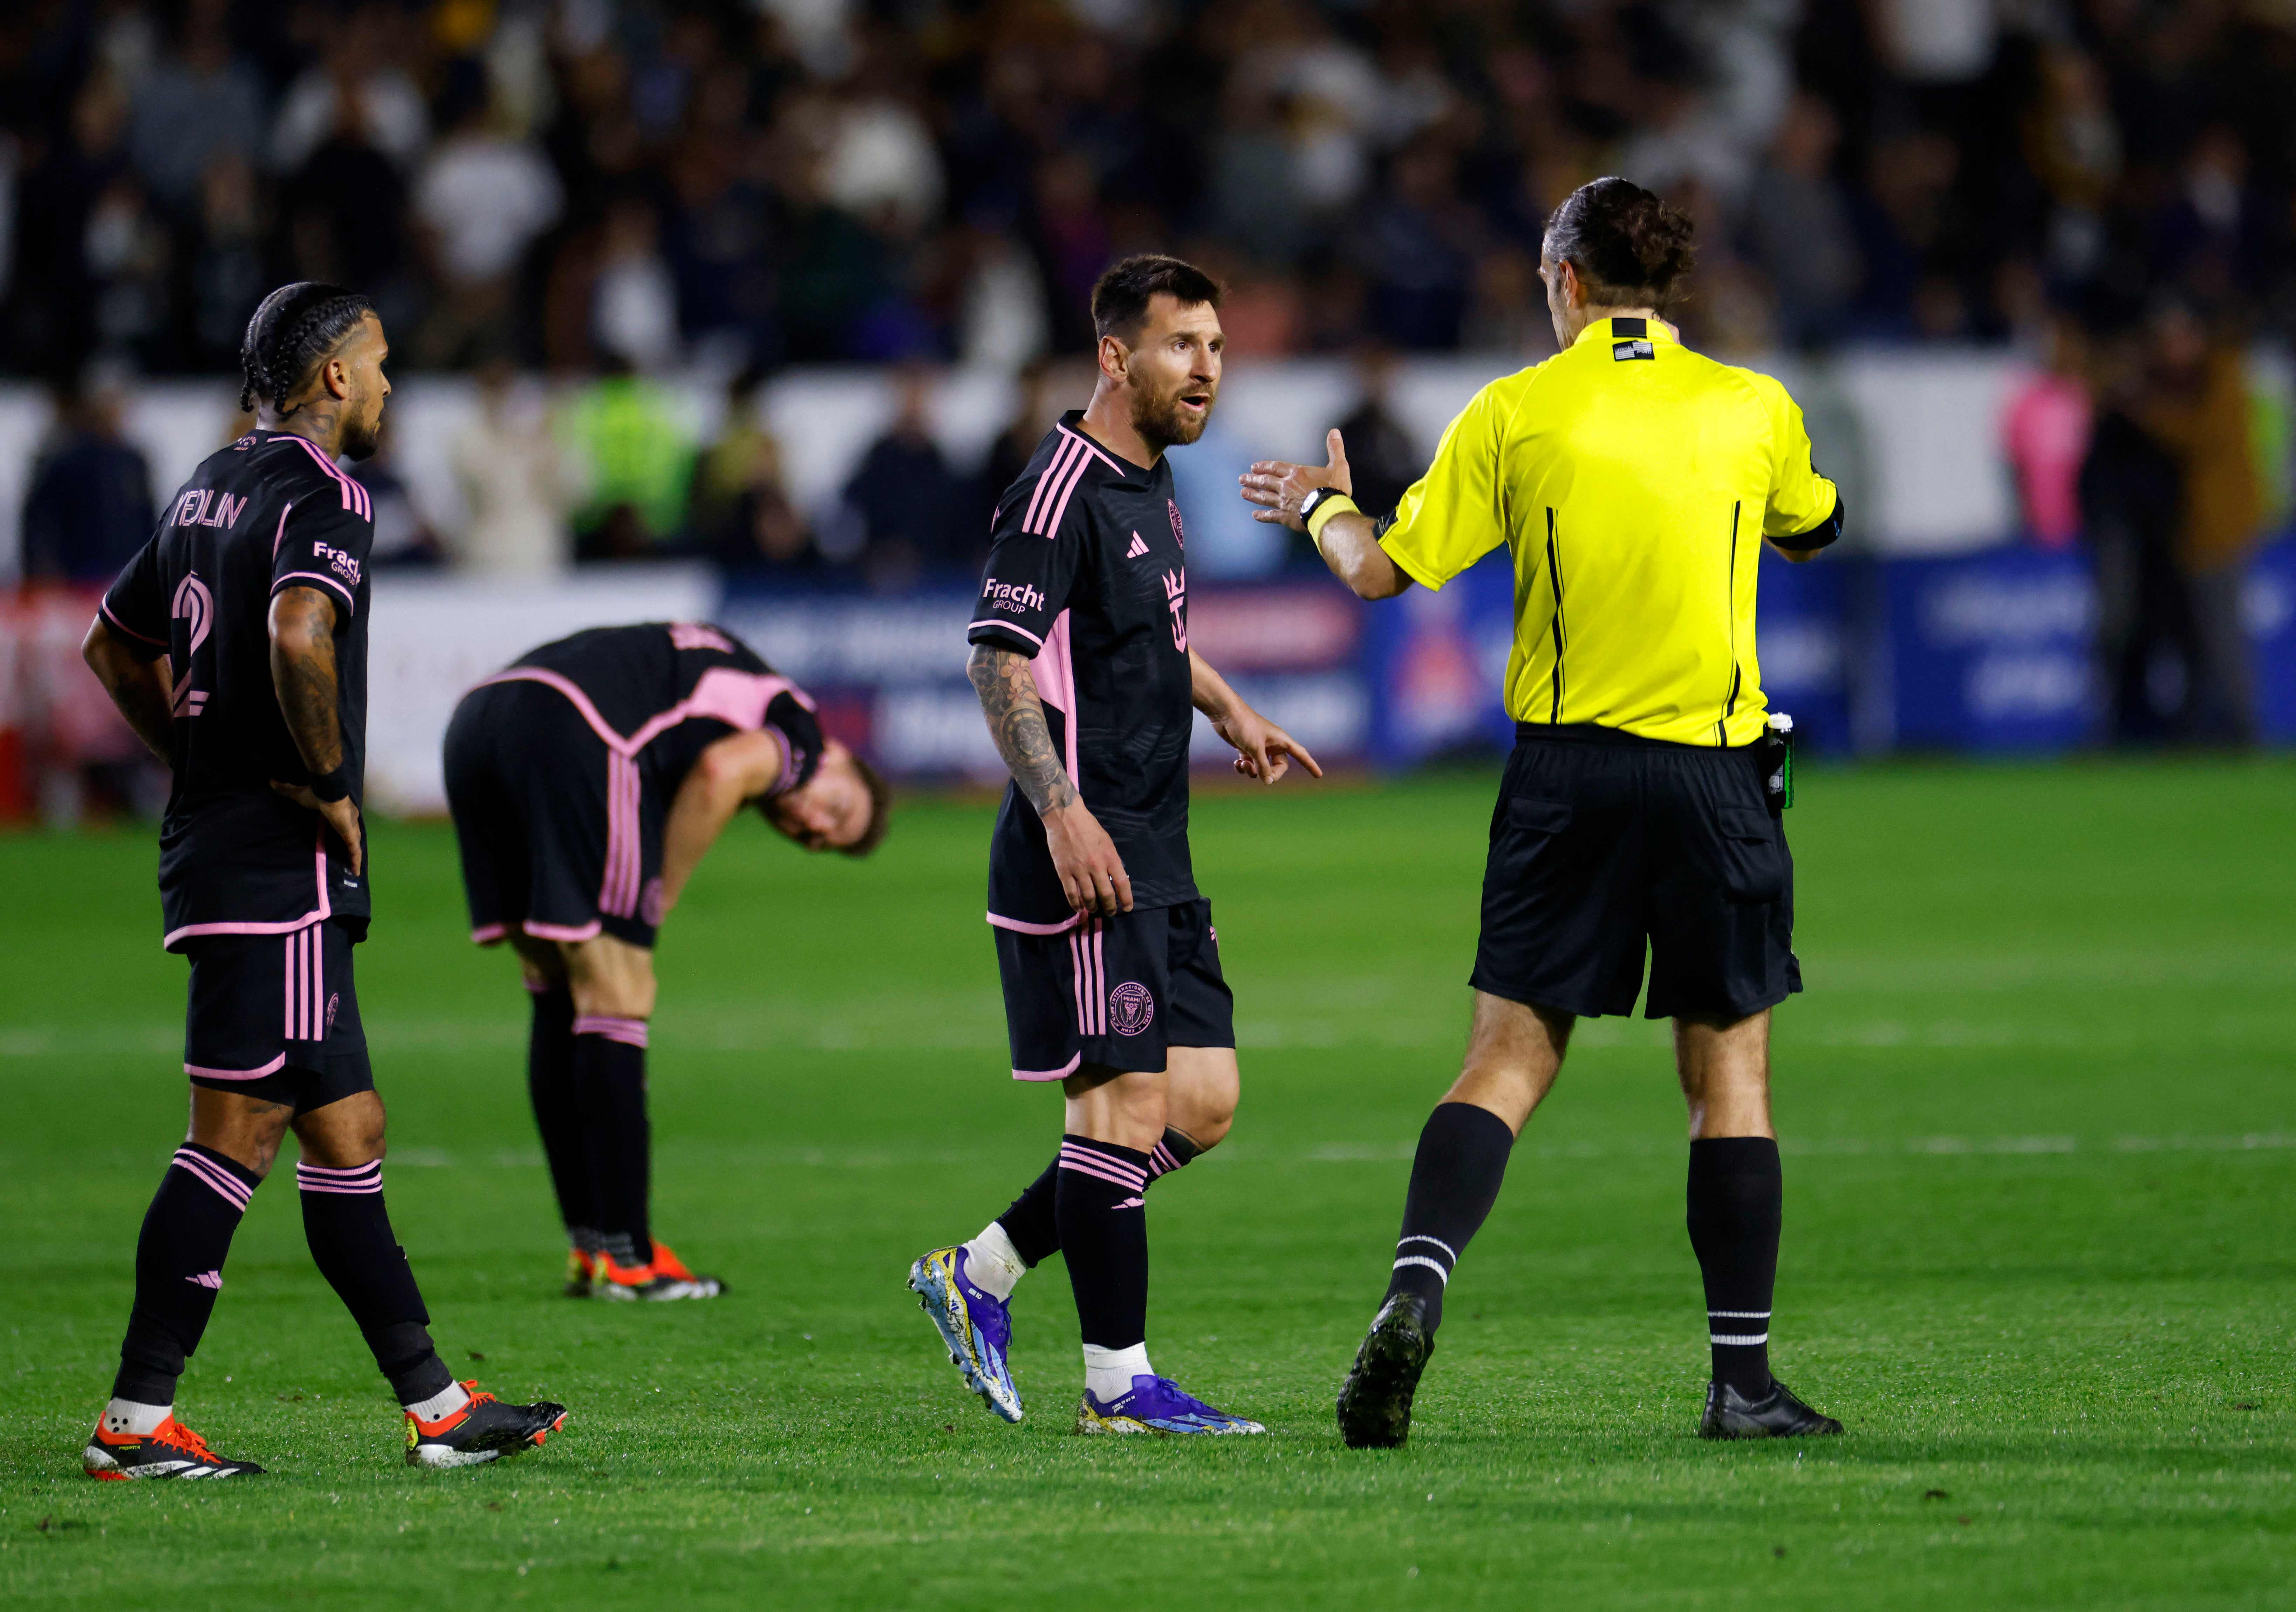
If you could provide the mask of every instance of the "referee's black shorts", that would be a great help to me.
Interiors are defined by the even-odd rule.
[[[1587,1016],[1630,1014],[1642,985],[1645,945],[1652,959],[1645,1016],[1733,1019],[1771,1007],[1803,987],[1792,946],[1792,867],[1781,822],[1768,811],[1754,749],[1708,749],[1651,741],[1605,727],[1522,725],[1507,765],[1491,825],[1473,987],[1499,997]]]

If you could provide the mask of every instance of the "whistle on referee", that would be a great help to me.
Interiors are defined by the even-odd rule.
[[[1791,716],[1781,711],[1768,714],[1763,736],[1759,742],[1758,754],[1767,806],[1774,816],[1792,806],[1794,798],[1793,756],[1794,721]]]

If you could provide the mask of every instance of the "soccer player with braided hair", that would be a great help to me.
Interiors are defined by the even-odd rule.
[[[1693,353],[1662,316],[1681,296],[1692,259],[1692,222],[1650,191],[1610,176],[1572,192],[1546,224],[1540,270],[1560,351],[1546,363],[1486,385],[1446,431],[1429,472],[1378,522],[1356,509],[1338,432],[1324,467],[1261,462],[1242,479],[1259,519],[1307,529],[1333,573],[1366,600],[1443,585],[1502,544],[1513,552],[1517,633],[1504,691],[1518,734],[1492,817],[1465,1065],[1419,1138],[1388,1289],[1337,1400],[1341,1432],[1352,1447],[1402,1444],[1456,1264],[1496,1199],[1513,1141],[1555,1081],[1577,1017],[1632,1013],[1650,957],[1646,1017],[1672,1019],[1677,1074],[1688,1109],[1687,1225],[1704,1284],[1711,1369],[1700,1433],[1712,1438],[1823,1436],[1842,1431],[1771,1375],[1767,1349],[1782,1216],[1782,1175],[1769,1101],[1769,1012],[1802,985],[1792,945],[1792,867],[1779,813],[1786,794],[1755,650],[1757,569],[1765,544],[1790,562],[1809,560],[1842,533],[1839,490],[1815,470],[1801,413],[1776,380]]]
[[[352,946],[365,937],[371,910],[361,820],[373,505],[336,462],[373,454],[388,396],[386,335],[369,300],[337,286],[305,281],[275,290],[250,319],[241,358],[255,428],[208,458],[167,504],[154,535],[106,593],[82,651],[123,716],[173,773],[159,870],[167,947],[191,965],[184,1067],[190,1082],[190,1124],[145,1216],[135,1258],[135,1294],[111,1396],[84,1450],[84,1469],[97,1479],[233,1477],[263,1469],[219,1455],[174,1415],[177,1381],[208,1325],[238,1222],[291,1128],[305,1229],[315,1262],[347,1306],[404,1409],[408,1463],[439,1468],[476,1464],[538,1444],[564,1420],[560,1404],[507,1405],[453,1378],[426,1330],[430,1319],[383,1203],[384,1109],[373,1085],[352,975]]]

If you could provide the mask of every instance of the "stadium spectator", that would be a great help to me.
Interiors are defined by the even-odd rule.
[[[535,240],[558,221],[563,204],[562,184],[538,148],[494,108],[482,77],[472,74],[460,87],[461,100],[448,134],[430,152],[414,183],[412,214],[425,233],[424,253],[440,292],[419,345],[420,359],[433,368],[457,364],[470,354],[473,340],[498,327],[507,315],[520,271]]]
[[[2053,315],[2046,331],[2047,368],[2025,379],[2010,398],[2001,419],[2002,451],[2015,477],[2024,530],[2036,544],[2049,550],[2069,548],[2079,535],[2080,513],[2078,483],[2090,439],[2092,405],[2083,373],[2087,340],[2078,323],[2068,314]]]
[[[2194,642],[2187,674],[2193,683],[2187,737],[2204,742],[2245,745],[2255,737],[2254,698],[2242,600],[2249,558],[2264,516],[2251,426],[2251,402],[2240,351],[2211,335],[2191,307],[2170,301],[2151,321],[2152,357],[2144,416],[2149,430],[2177,462],[2183,494],[2174,556],[2190,602]]]
[[[2097,413],[2078,484],[2082,530],[2093,555],[2099,596],[2098,653],[2108,704],[2108,736],[2117,743],[2150,746],[2181,738],[2188,733],[2198,636],[2177,547],[2185,498],[2183,472],[2176,457],[2143,421],[2152,382],[2143,331],[2121,327],[2101,337],[2097,356]]]
[[[586,497],[574,516],[578,559],[623,560],[657,557],[666,552],[683,531],[693,450],[691,431],[679,416],[673,398],[657,384],[621,365],[613,365],[578,393],[566,414],[565,440],[586,486]]]
[[[468,517],[449,551],[456,566],[487,575],[540,577],[557,573],[569,561],[566,536],[570,477],[545,406],[521,389],[508,360],[497,356],[479,372],[475,413],[453,441],[453,467]]]
[[[23,571],[29,578],[80,585],[108,584],[151,536],[156,516],[148,463],[142,451],[126,440],[121,429],[122,397],[116,384],[108,380],[56,389],[56,436],[34,466],[22,512]]]
[[[1354,409],[1338,423],[1348,458],[1354,471],[1354,495],[1359,507],[1375,518],[1392,512],[1406,489],[1425,471],[1426,455],[1392,411],[1390,395],[1395,372],[1395,355],[1382,348],[1369,344],[1357,354],[1356,368],[1360,397]],[[1311,542],[1305,544],[1304,556],[1321,564]]]
[[[899,374],[895,418],[866,452],[842,490],[843,503],[861,535],[861,562],[873,585],[895,588],[916,578],[925,569],[952,567],[969,558],[970,551],[959,548],[954,522],[956,510],[964,502],[962,486],[931,433],[931,372],[921,365],[909,365]]]
[[[211,160],[228,154],[253,160],[262,147],[264,128],[264,88],[253,69],[234,52],[228,33],[228,0],[187,0],[171,50],[135,88],[129,143],[136,170],[159,202],[179,217],[190,217],[198,206],[201,180]]]
[[[782,470],[782,450],[778,438],[767,428],[760,413],[761,372],[753,369],[738,375],[727,389],[725,419],[718,436],[696,459],[689,520],[698,545],[730,570],[799,574],[816,571],[823,563],[808,523],[788,496]]]
[[[2296,20],[2264,6],[1997,6],[1988,0],[1890,0],[1869,6],[1590,4],[1467,10],[1256,0],[1193,9],[1125,2],[1001,12],[986,26],[955,0],[919,0],[896,24],[845,0],[732,5],[357,5],[316,55],[300,20],[218,0],[47,4],[15,27],[27,71],[0,117],[21,153],[21,220],[4,286],[0,364],[68,373],[106,341],[162,370],[212,371],[217,266],[258,252],[267,274],[328,261],[398,307],[438,315],[408,358],[473,366],[486,355],[454,326],[528,261],[551,293],[536,323],[512,298],[513,336],[567,370],[587,370],[603,348],[644,367],[699,352],[770,363],[959,356],[1007,364],[1089,343],[1076,310],[1097,270],[1122,250],[1201,241],[1233,261],[1242,349],[1345,351],[1368,333],[1414,352],[1520,345],[1525,252],[1545,212],[1578,182],[1611,169],[1706,192],[1705,238],[1738,243],[1742,265],[1711,255],[1710,340],[2005,340],[2022,316],[2003,265],[2031,263],[2052,297],[2073,303],[2103,281],[2182,292],[2281,335],[2296,321],[2296,166],[2286,160],[2285,110],[2296,90]],[[1345,221],[1359,221],[1346,262],[1327,250]],[[1253,334],[1246,292],[1275,314]]]
[[[372,507],[373,534],[368,562],[375,569],[426,569],[440,566],[445,558],[443,543],[421,508],[406,479],[396,462],[397,431],[388,425],[378,438],[374,454],[352,467],[350,476],[368,494]]]

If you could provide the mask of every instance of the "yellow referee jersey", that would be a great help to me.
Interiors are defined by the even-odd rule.
[[[1503,542],[1513,548],[1516,632],[1506,675],[1505,706],[1518,723],[1606,725],[1654,740],[1706,746],[1746,746],[1760,736],[1767,709],[1755,646],[1757,569],[1764,536],[1797,550],[1823,546],[1840,533],[1839,490],[1814,470],[1802,413],[1775,379],[1710,360],[1679,345],[1657,321],[1620,318],[1592,323],[1565,353],[1483,388],[1447,430],[1428,473],[1405,494],[1380,543],[1398,568],[1422,585],[1437,589]]]

